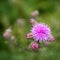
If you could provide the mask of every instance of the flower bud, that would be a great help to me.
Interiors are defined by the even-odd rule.
[[[9,38],[10,37],[10,33],[8,32],[4,32],[3,35],[5,38]]]
[[[26,36],[26,38],[32,38],[32,33],[28,33]]]
[[[34,10],[31,14],[32,17],[35,17],[39,15],[39,12],[36,10],[35,12]]]
[[[36,49],[37,51],[39,47],[38,43],[34,42],[33,42],[29,45],[29,49],[30,47],[31,49],[36,51]]]
[[[33,26],[37,23],[35,19],[33,17],[32,19],[31,17],[30,22],[32,25]]]
[[[50,35],[49,39],[51,42],[55,41],[54,37],[51,35]]]

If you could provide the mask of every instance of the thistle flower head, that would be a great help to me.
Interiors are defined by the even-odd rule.
[[[35,17],[39,15],[39,12],[36,10],[32,12],[31,15],[33,17]]]
[[[5,38],[9,38],[10,37],[10,33],[8,32],[4,32],[3,35]]]
[[[33,17],[32,19],[31,17],[30,22],[32,25],[33,26],[38,23],[37,22]]]
[[[29,49],[30,48],[34,50],[38,50],[39,46],[38,43],[34,42],[30,42],[32,43],[29,45]]]
[[[3,37],[8,38],[10,38],[12,30],[10,29],[12,28],[8,28],[8,30],[7,28],[3,34]]]
[[[49,27],[43,23],[37,23],[39,24],[35,24],[32,28],[31,32],[34,39],[34,40],[39,41],[37,40],[42,41],[47,41],[50,35],[51,35],[51,31]]]

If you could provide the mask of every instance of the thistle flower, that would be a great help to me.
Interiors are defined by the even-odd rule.
[[[33,37],[35,41],[39,41],[37,40],[42,41],[47,41],[48,40],[50,35],[51,35],[51,31],[49,27],[43,23],[39,23],[35,25],[34,25],[31,31]]]
[[[4,37],[6,38],[10,38],[11,36],[11,32],[12,32],[11,28],[8,28],[8,30],[7,28],[3,34]]]
[[[31,15],[33,17],[35,17],[39,15],[39,12],[36,10],[32,12]]]
[[[10,37],[10,33],[8,32],[4,32],[3,35],[5,38],[9,38]]]
[[[31,17],[30,22],[32,25],[33,26],[38,23],[37,22],[33,17],[32,19]]]
[[[29,48],[30,48],[36,51],[36,49],[37,51],[39,47],[38,43],[34,42],[31,42],[29,46]]]

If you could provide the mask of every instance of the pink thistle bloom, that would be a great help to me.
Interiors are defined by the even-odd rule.
[[[37,22],[33,17],[32,19],[31,17],[30,22],[32,25],[33,26],[38,23]]]
[[[8,32],[4,32],[3,35],[5,38],[9,38],[10,37],[10,33]]]
[[[39,15],[39,12],[36,10],[32,12],[31,15],[33,17],[35,17]]]
[[[31,32],[33,37],[35,41],[47,41],[48,40],[50,35],[51,35],[51,31],[49,27],[43,23],[38,23],[40,24],[35,24],[32,29]]]
[[[7,28],[3,34],[4,37],[6,38],[10,38],[12,30],[10,29],[12,28],[8,28],[8,30]]]
[[[32,48],[34,50],[38,50],[39,46],[38,43],[34,42],[32,42],[29,46],[29,48]]]

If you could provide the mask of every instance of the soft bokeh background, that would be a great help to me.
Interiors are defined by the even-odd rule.
[[[0,0],[0,60],[60,60],[60,0]],[[16,37],[15,39],[17,43],[21,46],[25,48],[27,48],[29,44],[31,41],[27,39],[26,38],[26,34],[30,31],[31,27],[31,23],[30,25],[29,20],[31,18],[30,13],[35,10],[38,10],[39,12],[39,17],[37,19],[38,22],[44,22],[50,26],[52,31],[52,35],[53,34],[55,38],[55,42],[51,43],[52,44],[47,47],[44,47],[39,50],[39,52],[38,52],[23,50],[20,48],[16,46],[12,46],[12,48],[9,43],[9,40],[4,38],[3,35],[4,31],[9,27],[12,27],[12,34]],[[18,18],[23,18],[24,20],[24,24],[22,26],[18,26],[16,23],[16,22]]]

